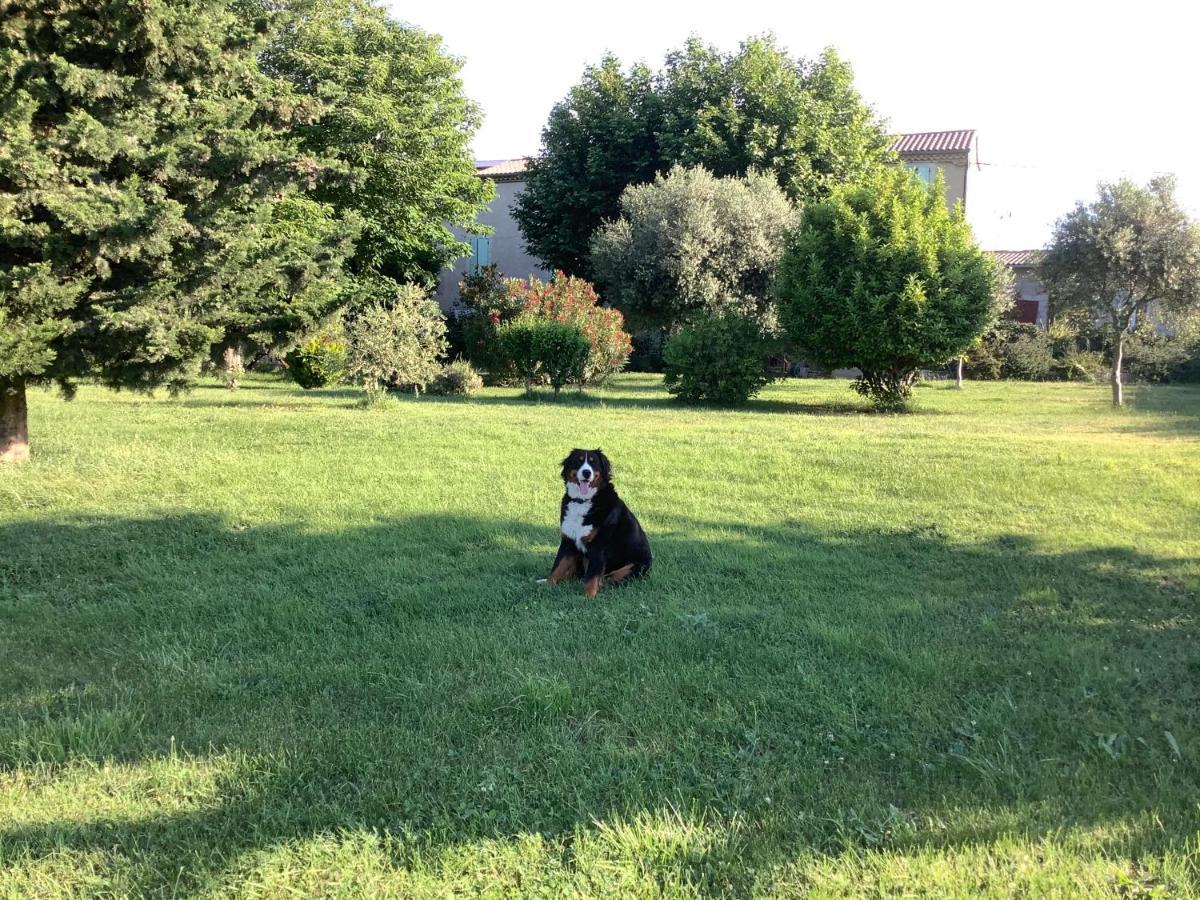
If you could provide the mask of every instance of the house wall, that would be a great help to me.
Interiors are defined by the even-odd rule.
[[[550,273],[525,251],[523,238],[511,211],[514,202],[524,188],[524,181],[501,181],[496,183],[496,196],[487,210],[480,214],[477,220],[479,224],[489,226],[495,230],[487,238],[489,242],[490,259],[504,276],[524,279],[532,275],[544,279],[550,278]],[[458,296],[458,285],[464,275],[475,269],[474,255],[456,260],[453,270],[444,270],[438,284],[435,296],[442,308],[448,310],[456,303]],[[472,238],[456,227],[453,231],[458,238],[469,242]]]
[[[951,208],[959,201],[966,203],[968,161],[966,157],[956,161],[905,154],[902,158],[904,165],[912,169],[919,165],[934,166],[941,170],[945,180],[947,205]]]
[[[1044,328],[1048,322],[1048,297],[1044,286],[1037,278],[1032,269],[1024,266],[1017,266],[1012,269],[1014,280],[1013,284],[1017,299],[1038,302],[1037,325]]]

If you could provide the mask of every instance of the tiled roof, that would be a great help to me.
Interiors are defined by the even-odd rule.
[[[519,175],[525,171],[529,158],[524,157],[505,160],[485,160],[476,162],[476,169],[479,176],[492,178]]]
[[[1036,265],[1039,260],[1041,250],[1020,250],[1014,251],[998,250],[989,252],[1005,265],[1013,267],[1028,267]]]
[[[974,144],[975,130],[959,130],[906,134],[897,136],[891,146],[891,150],[902,155],[913,155],[923,153],[969,152]]]

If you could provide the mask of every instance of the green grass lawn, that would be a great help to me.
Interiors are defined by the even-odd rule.
[[[0,470],[0,896],[611,895],[1200,896],[1200,388],[1132,388],[1133,408],[1112,411],[1105,386],[1006,384],[919,387],[914,414],[869,414],[841,381],[777,383],[745,412],[677,408],[654,376],[628,376],[584,400],[528,402],[497,388],[472,401],[404,398],[367,412],[350,390],[307,392],[259,379],[234,394],[208,384],[177,401],[86,389],[70,404],[45,391],[30,397],[35,462]],[[602,447],[614,460],[618,487],[647,529],[657,558],[651,577],[586,602],[578,585],[539,589],[557,544],[558,462],[571,446]]]

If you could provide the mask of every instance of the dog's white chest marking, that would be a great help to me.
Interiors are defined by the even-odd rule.
[[[562,534],[574,542],[578,549],[586,554],[586,545],[583,538],[591,533],[592,526],[584,524],[584,519],[592,506],[592,501],[568,502],[566,513],[562,521],[561,528]]]

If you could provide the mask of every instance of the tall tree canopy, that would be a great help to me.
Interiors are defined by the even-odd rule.
[[[552,111],[543,132],[541,156],[532,163],[514,213],[531,252],[553,267],[591,278],[588,244],[599,223],[618,216],[621,192],[629,185],[647,182],[675,165],[702,166],[717,175],[744,175],[753,169],[770,173],[792,200],[822,199],[837,183],[866,175],[888,159],[888,139],[881,121],[855,90],[851,68],[830,49],[815,60],[794,59],[768,35],[746,39],[735,53],[723,53],[693,37],[683,48],[668,54],[663,70],[655,75],[640,64],[624,72],[615,56],[585,70],[584,77]]]
[[[863,373],[853,387],[882,407],[906,402],[918,367],[940,365],[963,353],[1010,301],[996,262],[977,248],[960,206],[947,210],[942,179],[928,186],[900,167],[881,171],[865,182],[837,187],[829,198],[805,207],[801,226],[792,234],[780,265],[776,287],[782,323],[805,357],[831,368],[857,368]]]
[[[224,326],[252,283],[272,280],[282,265],[269,234],[280,207],[322,169],[319,159],[297,152],[289,130],[312,113],[312,106],[260,73],[256,61],[265,21],[236,15],[220,0],[5,0],[0,3],[0,272],[0,458],[21,459],[29,453],[24,389],[29,382],[56,381],[69,391],[73,379],[89,375],[111,385],[143,388],[180,383],[223,334]],[[340,227],[328,211],[319,208],[320,232],[336,258]]]
[[[1098,198],[1090,204],[1082,203],[1059,221],[1039,269],[1055,315],[1075,311],[1102,326],[1109,339],[1113,355],[1111,370],[1112,399],[1115,406],[1123,404],[1122,364],[1126,343],[1131,333],[1153,327],[1152,317],[1162,324],[1177,316],[1200,313],[1200,224],[1191,221],[1175,197],[1175,180],[1171,177],[1159,177],[1144,188],[1128,180],[1100,185]]]
[[[589,257],[589,241],[598,224],[618,215],[620,195],[627,185],[649,182],[664,165],[657,143],[659,97],[655,93],[654,75],[641,63],[624,73],[617,57],[608,54],[599,66],[586,68],[582,79],[552,111],[542,134],[543,153],[527,170],[525,190],[519,195],[513,212],[531,253],[545,261],[549,268],[590,279],[592,273]]]
[[[478,108],[465,97],[459,76],[460,62],[443,51],[440,37],[391,19],[386,9],[374,0],[282,0],[282,24],[261,57],[264,71],[286,80],[296,92],[322,104],[320,115],[297,129],[303,149],[341,162],[342,177],[321,179],[311,196],[341,211],[355,211],[364,221],[350,269],[356,274],[382,275],[398,281],[432,282],[441,268],[469,249],[450,232],[449,225],[469,226],[492,196],[492,183],[477,177],[469,145],[481,119]],[[251,7],[278,8],[281,0],[246,0]]]

